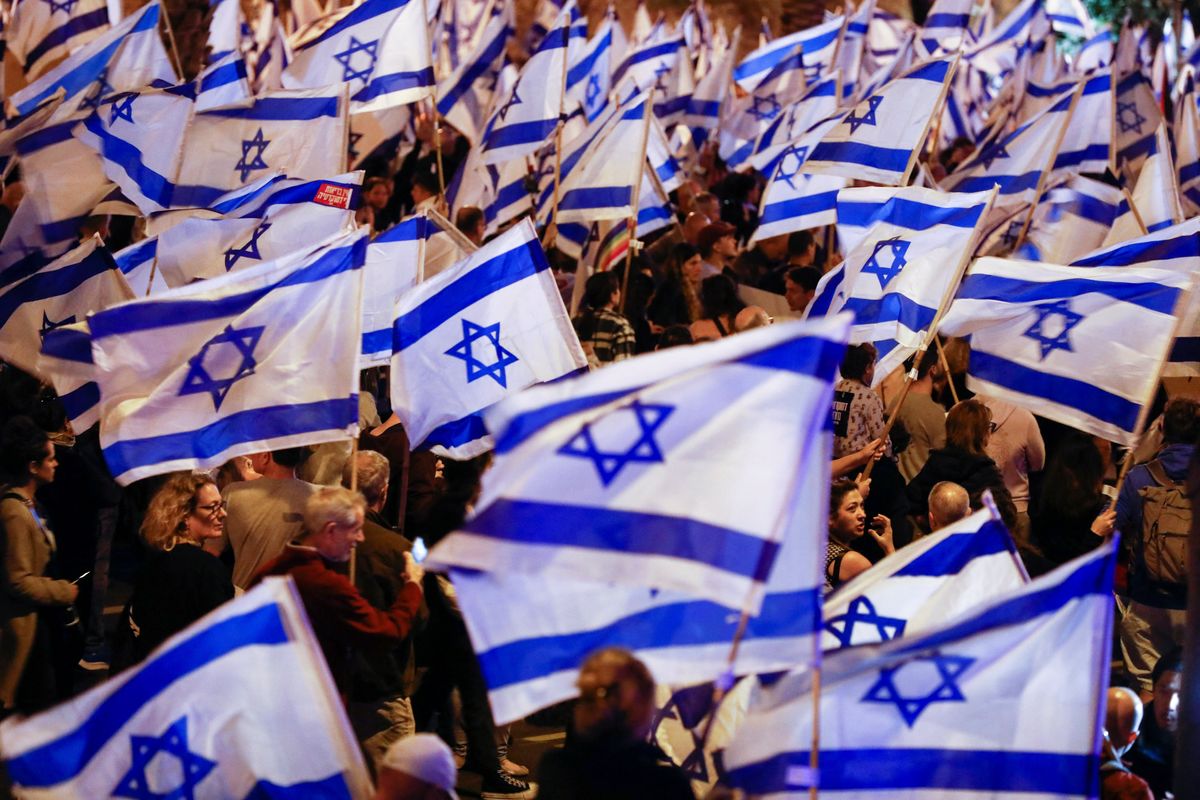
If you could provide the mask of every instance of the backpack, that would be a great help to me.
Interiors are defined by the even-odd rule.
[[[1141,538],[1137,545],[1140,566],[1145,577],[1161,584],[1185,585],[1187,580],[1187,548],[1192,516],[1192,506],[1184,491],[1184,484],[1171,480],[1159,459],[1147,463],[1148,472],[1155,483],[1140,490],[1143,520]]]

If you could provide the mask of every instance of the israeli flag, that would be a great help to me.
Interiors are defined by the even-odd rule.
[[[508,395],[535,383],[553,380],[587,366],[585,359],[531,222],[526,219],[455,266],[428,279],[401,296],[394,309],[391,378],[393,408],[402,421],[413,444],[451,458],[468,459],[491,448],[492,442],[479,412]]]
[[[505,59],[506,46],[514,31],[510,5],[504,4],[504,13],[490,19],[482,32],[479,42],[468,58],[462,62],[454,72],[441,80],[437,86],[437,111],[457,130],[473,143],[478,141],[494,92],[494,88]]]
[[[1126,446],[1135,443],[1134,429],[1140,407],[1151,400],[1157,385],[1157,366],[1166,355],[1175,336],[1177,307],[1191,286],[1191,272],[1137,267],[1074,267],[982,257],[971,266],[939,331],[948,336],[970,336],[971,352],[968,385],[974,392],[1004,399],[1040,415]]]
[[[1115,140],[1117,164],[1126,179],[1131,180],[1138,175],[1142,165],[1155,146],[1155,133],[1163,121],[1152,86],[1139,70],[1120,78],[1116,85]]]
[[[209,0],[212,11],[208,34],[209,64],[220,61],[231,55],[240,54],[243,49],[243,31],[250,32],[241,12],[241,4],[236,0]]]
[[[931,326],[952,293],[974,249],[978,229],[991,207],[993,193],[949,194],[917,187],[898,189],[849,189],[838,192],[838,225],[870,226],[862,240],[849,251],[844,262],[823,276],[807,312],[809,319],[849,310],[856,315],[850,341],[873,343],[878,351],[875,385],[931,340]]]
[[[159,37],[158,27],[162,11],[160,3],[156,0],[149,3],[82,47],[9,98],[9,103],[18,115],[28,114],[60,90],[64,90],[64,110],[94,109],[100,100],[115,92],[137,90],[160,79],[172,85],[178,81]]]
[[[1053,175],[1057,180],[1083,172],[1103,174],[1113,162],[1113,131],[1111,125],[1096,125],[1097,119],[1112,119],[1115,110],[1111,69],[1104,69],[1091,75],[1083,81],[1083,87],[1054,162]],[[1022,111],[1023,119],[1031,117],[1077,87],[1076,78],[1046,86],[1030,81],[1026,86]]]
[[[1000,190],[995,204],[999,207],[1033,203],[1043,172],[1052,167],[1056,156],[1055,145],[1063,128],[1069,125],[1073,114],[1073,100],[1079,89],[1064,96],[1011,133],[981,148],[979,153],[941,181],[942,188],[955,192],[972,192],[985,191],[995,186]]]
[[[1023,259],[1067,264],[1101,247],[1116,221],[1128,212],[1128,203],[1120,189],[1082,176],[1077,176],[1047,191],[1035,210],[1025,243],[1015,255]],[[1006,230],[1008,251],[1014,246],[1028,214],[1023,210],[1009,224]]]
[[[1061,34],[1086,40],[1095,34],[1095,26],[1088,12],[1080,0],[1046,0],[1046,12],[1054,30]]]
[[[921,33],[922,42],[930,52],[935,52],[939,47],[948,52],[958,50],[964,38],[967,34],[971,13],[975,5],[975,0],[935,0],[928,12]]]
[[[141,297],[167,290],[167,286],[156,266],[157,236],[150,236],[117,252],[113,256],[114,260],[132,289],[135,297]]]
[[[814,137],[815,129],[827,130],[837,116],[839,78],[835,74],[810,85],[801,98],[787,107],[782,114],[776,115],[753,147],[754,153],[746,163],[768,175],[773,174],[784,152],[790,149],[811,146],[811,142],[801,140]]]
[[[634,101],[638,99],[635,95],[627,101],[628,105],[619,108],[610,106],[594,121],[577,134],[568,138],[564,130],[563,155],[559,163],[560,187],[576,173],[576,169],[591,160],[594,150],[618,125],[628,129],[630,120],[624,120],[627,113],[637,120],[645,119],[638,105]],[[539,183],[536,204],[539,220],[547,224],[553,203],[555,163],[554,148],[549,146],[540,153],[537,171]],[[631,145],[632,151],[639,152],[641,148],[641,135]],[[629,160],[628,154],[622,154],[623,158]]]
[[[290,177],[313,179],[339,174],[344,168],[348,146],[348,126],[344,91],[339,86],[335,89],[278,92],[258,96],[252,106],[244,108],[226,108],[195,115],[187,131],[172,205],[206,207],[212,205],[225,193],[243,186],[276,170],[285,169]]]
[[[665,90],[669,76],[676,70],[681,58],[687,53],[686,44],[682,36],[674,36],[666,39],[652,39],[642,42],[628,52],[623,60],[613,71],[611,86],[620,88],[625,81],[636,90],[647,90],[655,86]]]
[[[109,15],[106,0],[23,0],[14,5],[4,33],[7,48],[21,65],[28,80],[36,79],[58,60],[81,48],[109,28]]]
[[[734,44],[723,53],[719,60],[715,61],[696,83],[683,120],[690,128],[693,142],[698,150],[703,147],[712,132],[718,129],[722,114],[722,108],[729,95],[732,82],[732,70],[736,60],[737,44],[740,40],[740,28],[734,33]]]
[[[642,151],[642,140],[648,138],[648,127],[653,121],[646,116],[651,113],[648,95],[641,95],[638,99],[624,106],[603,138],[588,147],[586,159],[578,164],[561,183],[557,218],[564,222],[589,222],[598,220],[628,218],[634,214],[633,191],[645,168],[645,159],[636,158]]]
[[[921,634],[829,654],[821,669],[819,780],[821,796],[846,799],[937,794],[939,798],[1019,797],[1094,798],[1111,643],[1115,546],[1112,542],[979,609],[959,615]],[[813,719],[811,671],[797,671],[754,693],[747,718],[723,754],[729,783],[754,796],[768,798],[794,797],[814,782],[809,769]],[[1029,723],[1045,719],[1046,709],[1054,709],[1055,725]]]
[[[568,102],[573,101],[581,104],[589,122],[593,121],[604,111],[612,84],[611,78],[616,66],[616,46],[615,37],[623,37],[623,32],[618,31],[619,24],[615,17],[615,11],[611,6],[603,21],[593,37],[589,40],[580,60],[570,66],[567,80]]]
[[[147,215],[171,208],[174,189],[174,180],[179,168],[182,150],[179,146],[192,119],[194,101],[189,97],[168,89],[123,93],[106,98],[75,130],[75,136],[98,153],[102,160],[104,173],[142,213]]]
[[[430,564],[550,579],[599,581],[679,592],[753,614],[764,611],[764,593],[797,497],[813,472],[825,476],[829,438],[817,434],[826,428],[834,371],[842,356],[849,319],[840,316],[820,325],[779,324],[702,346],[632,359],[581,378],[517,394],[487,416],[496,438],[496,457],[473,517],[431,551]],[[823,504],[810,506],[807,575],[816,586]]]
[[[824,604],[822,647],[827,652],[858,645],[884,642],[902,636],[911,637],[935,628],[958,615],[984,605],[996,597],[1025,586],[1029,579],[1013,542],[992,503],[986,501],[985,508],[960,521],[895,552],[838,589]]]
[[[1022,0],[1003,20],[967,52],[966,57],[974,67],[990,74],[997,75],[1010,71],[1015,67],[1017,61],[1034,43],[1044,40],[1051,32],[1051,25],[1045,11],[1044,0]]]
[[[195,102],[195,111],[202,112],[229,106],[246,106],[252,102],[253,94],[249,85],[246,63],[242,55],[238,53],[231,53],[223,58],[215,61],[197,77],[197,88]]]
[[[142,664],[53,709],[27,719],[9,718],[0,728],[6,770],[19,793],[28,796],[85,797],[152,796],[150,786],[162,796],[247,798],[256,797],[365,798],[372,792],[365,764],[291,578],[266,578],[260,586],[224,604],[167,641]],[[289,747],[278,747],[282,731],[287,731]]]
[[[1113,62],[1115,38],[1112,32],[1108,30],[1102,30],[1083,43],[1076,54],[1072,64],[1073,71],[1079,74],[1086,74],[1095,69],[1109,65]]]
[[[503,570],[484,572],[454,569],[450,574],[463,615],[489,688],[489,699],[498,722],[521,719],[534,711],[575,696],[578,665],[591,651],[604,646],[626,647],[645,662],[660,685],[689,686],[714,680],[728,668],[729,647],[740,615],[731,595],[716,602],[678,591],[546,574]],[[786,350],[795,379],[809,382],[796,415],[808,415],[811,437],[787,440],[804,442],[808,462],[795,473],[799,480],[789,506],[784,507],[783,535],[759,613],[750,618],[731,671],[736,675],[776,672],[811,662],[817,652],[823,579],[820,559],[827,522],[828,489],[832,431],[822,424],[829,411],[819,381],[831,382],[845,338],[845,324],[824,322],[792,325],[785,342],[764,335],[748,347],[685,348],[635,359],[639,370],[613,365],[586,378],[593,385],[577,396],[581,404],[611,396],[619,408],[660,381],[682,390],[679,381],[702,370],[741,370],[755,362],[763,380],[773,382],[767,363]],[[526,420],[537,424],[537,410],[524,410],[512,418],[512,431],[519,432]],[[629,438],[629,470],[652,462],[637,457],[638,444]],[[601,387],[594,376],[610,375],[618,366],[629,375],[617,384],[609,380]],[[568,411],[569,400],[541,407],[550,412]],[[561,452],[549,460],[562,468],[570,458]],[[593,512],[612,520],[614,509],[600,508]],[[654,429],[648,454],[659,448]],[[622,468],[616,456],[605,467]],[[735,338],[744,345],[748,333]],[[665,447],[659,453],[675,458]],[[572,383],[585,389],[583,379]]]
[[[44,336],[54,329],[84,320],[89,313],[132,298],[133,294],[108,252],[96,238],[82,244],[28,276],[0,288],[0,345],[5,361],[48,382],[51,375],[38,370],[38,358]]]
[[[1182,91],[1175,105],[1175,116],[1173,128],[1176,148],[1176,164],[1182,200],[1186,217],[1193,217],[1200,213],[1200,106],[1198,106],[1193,74],[1189,72],[1185,77]]]
[[[719,137],[719,155],[732,168],[743,166],[754,153],[756,144],[783,112],[805,96],[806,85],[802,50],[797,47],[789,56],[778,63],[767,77],[760,82],[753,92],[731,101]]]
[[[934,115],[941,107],[949,88],[949,81],[957,64],[957,57],[947,57],[919,65],[864,100],[848,113],[814,145],[805,163],[805,171],[814,174],[826,174],[890,185],[902,185],[906,180],[924,143]]]
[[[423,12],[424,4],[410,0],[365,0],[320,34],[295,48],[291,62],[282,74],[283,86],[290,89],[316,89],[333,85],[347,85],[354,112],[370,111],[413,102],[432,94],[435,83],[431,61],[431,51]]]
[[[1109,245],[1138,237],[1145,232],[1152,233],[1182,222],[1184,214],[1165,121],[1159,125],[1152,148],[1144,161],[1131,194],[1133,207],[1115,221],[1104,244]]]
[[[209,469],[237,455],[349,438],[355,434],[358,421],[358,357],[361,345],[361,269],[365,257],[366,233],[359,232],[338,237],[316,249],[107,309],[89,317],[98,386],[101,391],[101,446],[112,475],[124,486],[143,477],[184,469]]]
[[[43,336],[41,353],[37,361],[37,374],[48,376],[75,432],[86,431],[99,420],[99,388],[96,384],[91,349],[90,332],[86,320],[49,329]]]
[[[423,279],[426,242],[437,231],[424,215],[416,215],[400,222],[380,234],[368,244],[364,272],[364,282],[361,368],[388,364],[392,355],[392,325],[395,303],[403,293],[413,288]]]
[[[803,159],[802,154],[785,150],[774,175],[763,193],[759,225],[752,235],[751,243],[800,230],[806,230],[832,224],[837,221],[837,194],[849,186],[850,181],[844,178],[824,175],[808,175],[802,173]]]
[[[747,92],[751,92],[768,76],[778,63],[785,60],[799,45],[803,51],[806,76],[810,83],[822,78],[832,67],[835,54],[841,41],[845,22],[845,16],[837,16],[819,25],[773,40],[748,54],[733,70],[733,80]]]

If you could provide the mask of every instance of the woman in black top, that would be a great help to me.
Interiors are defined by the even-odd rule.
[[[1061,565],[1095,548],[1113,531],[1116,511],[1105,509],[1110,503],[1102,493],[1105,465],[1100,452],[1091,436],[1076,431],[1064,436],[1048,466],[1038,501],[1031,516],[1032,539],[1044,556],[1056,565]]]
[[[219,559],[202,548],[204,541],[221,537],[226,514],[225,505],[212,478],[206,474],[184,472],[173,474],[151,500],[141,528],[142,537],[153,552],[139,575],[127,611],[127,619],[132,639],[131,655],[134,663],[142,660],[166,640],[234,596],[230,573]]]

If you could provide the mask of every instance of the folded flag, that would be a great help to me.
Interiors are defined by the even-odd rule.
[[[491,448],[492,442],[479,412],[507,396],[535,383],[550,381],[586,367],[585,358],[531,222],[525,219],[451,268],[425,280],[401,296],[394,308],[391,372],[392,404],[414,445],[451,458],[469,459]]]
[[[496,459],[488,475],[474,516],[432,549],[430,560],[438,565],[568,580],[582,579],[677,591],[756,615],[763,608],[765,587],[806,474],[823,475],[829,457],[828,438],[818,434],[827,424],[834,372],[843,354],[848,318],[840,316],[817,325],[783,323],[699,347],[629,360],[574,380],[537,388],[509,398],[486,416],[496,439]],[[817,558],[808,573],[816,584]],[[813,537],[825,529],[809,522]],[[753,427],[740,423],[749,417],[758,421]]]
[[[99,388],[96,384],[91,350],[90,331],[86,320],[74,323],[65,323],[61,326],[47,330],[43,335],[41,353],[36,363],[36,374],[48,376],[75,432],[84,432],[99,421]],[[124,299],[132,299],[132,295]]]
[[[939,309],[945,309],[973,252],[978,231],[994,199],[993,193],[951,194],[915,187],[896,189],[870,188],[841,190],[837,199],[839,224],[868,229],[862,240],[849,251],[844,262],[823,276],[807,312],[809,318],[832,315],[847,309],[855,314],[850,342],[873,342],[879,354],[875,372],[877,384],[912,355],[930,343]]]
[[[133,294],[109,253],[97,239],[92,238],[28,276],[0,289],[0,339],[5,361],[48,382],[51,375],[38,370],[37,362],[43,338],[50,330],[85,320],[87,314],[133,298]]]
[[[371,793],[369,774],[291,578],[267,578],[260,586],[224,604],[163,644],[144,662],[62,705],[27,719],[9,718],[0,728],[6,771],[19,793],[47,797],[151,796],[252,798],[257,797],[367,798]],[[289,747],[279,747],[280,731],[288,731]],[[279,670],[285,670],[289,680],[278,681]]]
[[[1200,106],[1198,106],[1193,74],[1189,72],[1184,79],[1184,87],[1175,105],[1175,116],[1173,128],[1176,148],[1176,165],[1185,216],[1189,218],[1200,214]]]
[[[350,438],[358,425],[358,357],[361,344],[361,268],[365,257],[366,233],[356,231],[328,242],[313,250],[113,307],[89,316],[97,382],[101,392],[101,447],[111,472],[122,486],[148,476],[184,469],[209,469],[237,455]]]
[[[1159,125],[1153,139],[1152,145],[1143,162],[1131,195],[1132,205],[1114,223],[1104,244],[1109,245],[1136,238],[1145,233],[1153,233],[1183,221],[1184,216],[1177,175],[1171,153],[1171,146],[1165,121]]]
[[[1082,176],[1074,176],[1070,180],[1047,191],[1037,206],[1025,242],[1014,257],[1053,263],[1068,263],[1101,247],[1118,219],[1128,213],[1128,202],[1120,189]],[[1015,244],[1027,215],[1024,210],[1009,222],[1008,251]]]
[[[368,244],[364,269],[363,316],[361,368],[388,364],[392,355],[392,330],[393,312],[396,302],[403,293],[418,284],[423,279],[426,242],[437,230],[423,214],[403,220],[377,236]]]
[[[819,777],[820,791],[851,799],[933,792],[944,798],[1045,796],[1079,798],[1096,796],[1103,706],[1111,644],[1114,544],[1105,542],[1089,554],[979,609],[954,618],[923,634],[848,649],[826,656],[821,673]],[[792,673],[751,697],[748,717],[723,754],[728,782],[752,795],[778,797],[809,787],[815,777],[809,770],[813,717],[811,671]],[[1055,725],[1030,725],[1030,719],[1044,719],[1047,708],[1055,709]]]
[[[413,102],[432,94],[435,86],[428,33],[424,16],[425,4],[411,0],[366,0],[351,9],[333,24],[318,35],[295,47],[291,61],[282,74],[283,86],[290,89],[316,89],[333,86],[347,86],[354,112],[369,111]]]
[[[21,2],[14,4],[4,32],[7,48],[21,65],[28,80],[35,80],[59,59],[84,46],[109,28],[109,15],[106,0],[56,0],[52,2]]]
[[[792,107],[806,95],[803,52],[798,44],[795,50],[777,64],[765,78],[747,96],[734,98],[729,102],[719,134],[719,155],[732,167],[740,167],[755,153],[756,145],[784,110]]]
[[[1124,445],[1132,445],[1141,405],[1151,402],[1158,383],[1158,367],[1170,348],[1176,332],[1176,313],[1191,284],[1191,272],[1137,267],[1073,267],[984,257],[972,264],[939,331],[945,335],[970,337],[971,353],[968,382],[973,391],[1006,400],[1043,416]]]
[[[1028,583],[1028,578],[1012,539],[991,503],[986,501],[984,509],[886,557],[836,591],[824,604],[822,646],[827,651],[918,635]]]

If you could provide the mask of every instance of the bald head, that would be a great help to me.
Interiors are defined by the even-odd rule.
[[[1124,755],[1137,739],[1143,715],[1143,704],[1135,691],[1124,687],[1113,687],[1108,690],[1105,724],[1105,729],[1116,756]]]
[[[953,482],[943,481],[934,485],[928,497],[928,510],[929,522],[931,531],[936,531],[968,516],[971,512],[969,495],[963,487]]]

